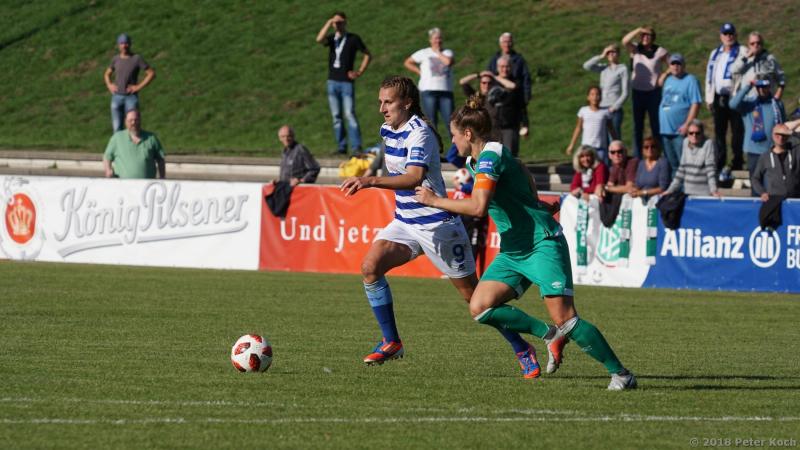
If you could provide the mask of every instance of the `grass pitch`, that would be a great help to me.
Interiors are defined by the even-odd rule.
[[[638,374],[639,391],[607,393],[605,370],[573,345],[567,347],[564,366],[557,374],[530,381],[522,380],[513,353],[494,330],[470,321],[465,307],[447,281],[391,278],[396,312],[408,356],[379,367],[366,367],[359,361],[380,336],[356,276],[214,271],[0,262],[0,448],[239,448],[244,447],[433,448],[690,448],[721,439],[777,439],[800,441],[800,383],[796,320],[800,311],[798,296],[577,287],[578,311],[602,330],[625,364]],[[245,332],[267,335],[274,348],[273,366],[264,374],[239,374],[229,363],[230,345]],[[533,291],[515,304],[536,316],[546,316]]]

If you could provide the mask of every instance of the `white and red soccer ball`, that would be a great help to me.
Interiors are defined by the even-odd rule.
[[[453,178],[453,182],[456,186],[464,184],[469,182],[472,178],[469,172],[466,168],[460,168],[455,171]]]
[[[241,372],[264,372],[270,367],[272,360],[272,348],[267,339],[261,336],[253,334],[248,334],[239,338],[231,349],[231,362],[236,369]]]

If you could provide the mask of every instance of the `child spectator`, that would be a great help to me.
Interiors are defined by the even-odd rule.
[[[608,134],[610,134],[614,140],[618,138],[612,124],[612,117],[607,108],[601,108],[600,105],[602,98],[601,89],[597,86],[592,86],[588,89],[587,96],[588,106],[581,107],[577,115],[578,117],[571,141],[566,150],[566,155],[571,155],[579,134],[582,132],[581,143],[582,146],[589,146],[595,149],[597,153],[597,158],[602,161],[607,161]]]

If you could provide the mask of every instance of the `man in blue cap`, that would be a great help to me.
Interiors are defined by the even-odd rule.
[[[114,57],[104,73],[104,80],[107,88],[112,94],[111,106],[112,126],[114,132],[122,130],[124,125],[126,111],[138,109],[138,92],[148,85],[155,78],[155,70],[145,62],[141,56],[132,52],[131,47],[132,42],[129,35],[122,33],[117,38],[117,45],[120,52]],[[145,76],[142,81],[138,82],[139,71],[145,71]],[[114,82],[110,79],[114,73]]]
[[[747,165],[751,180],[752,178],[760,155],[770,150],[773,145],[772,135],[773,129],[779,124],[785,122],[786,115],[783,103],[772,95],[770,79],[765,75],[759,75],[757,79],[740,89],[730,102],[730,107],[739,111],[742,115],[745,129],[744,148],[747,154]],[[747,96],[754,86],[757,92],[757,97]],[[756,196],[756,191],[752,189],[752,195]]]
[[[732,23],[724,23],[720,29],[720,45],[710,53],[706,71],[705,88],[705,102],[713,117],[715,133],[716,154],[715,163],[717,173],[721,172],[726,163],[727,155],[726,135],[729,125],[731,130],[731,148],[733,157],[731,164],[732,170],[741,170],[743,165],[743,143],[744,129],[741,115],[730,107],[729,103],[734,91],[733,66],[735,61],[744,54],[746,48],[738,43],[736,28]]]

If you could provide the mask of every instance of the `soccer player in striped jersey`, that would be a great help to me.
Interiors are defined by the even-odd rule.
[[[418,89],[408,77],[389,77],[382,82],[379,94],[380,113],[386,118],[380,132],[385,144],[385,161],[389,176],[379,177],[350,177],[341,184],[341,190],[349,197],[365,187],[395,190],[396,207],[394,220],[379,232],[362,262],[362,274],[367,297],[384,337],[363,361],[368,364],[381,364],[385,361],[402,357],[404,352],[394,316],[392,294],[384,274],[393,268],[405,264],[424,252],[435,266],[448,277],[464,299],[468,302],[477,284],[474,261],[468,237],[459,216],[416,202],[414,188],[424,186],[441,196],[446,196],[444,181],[441,174],[440,159],[441,140],[435,130],[429,126],[421,111]],[[498,328],[515,350],[525,378],[536,378],[540,372],[534,348],[517,333]]]
[[[568,248],[560,226],[552,217],[550,208],[538,199],[537,191],[529,172],[502,144],[490,141],[491,120],[479,97],[474,96],[452,116],[451,125],[452,139],[461,157],[468,157],[467,166],[475,180],[471,199],[452,200],[424,186],[417,187],[415,199],[420,203],[454,213],[476,216],[490,215],[496,225],[501,237],[500,252],[483,275],[474,292],[469,305],[472,316],[480,323],[535,335],[549,342],[549,349],[555,347],[559,355],[566,338],[575,341],[583,351],[604,365],[611,375],[609,391],[636,388],[636,378],[622,364],[598,329],[577,315],[573,297],[573,284]],[[548,327],[545,323],[506,303],[521,296],[533,283],[538,285],[546,307],[557,327]]]

